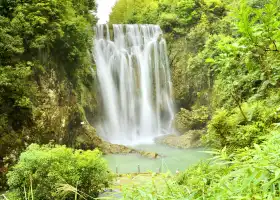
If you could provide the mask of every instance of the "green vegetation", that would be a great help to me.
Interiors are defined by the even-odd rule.
[[[110,182],[112,179],[112,175],[108,170],[105,160],[101,157],[101,153],[97,150],[91,151],[73,150],[64,146],[58,146],[52,147],[52,145],[48,145],[40,146],[36,144],[31,144],[24,153],[21,154],[19,161],[7,175],[10,192],[7,196],[11,199],[25,199],[26,195],[30,196],[32,195],[36,199],[74,199],[76,194],[66,190],[63,190],[67,185],[76,188],[80,196],[82,196],[87,199],[89,197],[96,197],[101,190],[109,186]]]
[[[182,133],[184,133],[187,131],[192,130],[196,130],[201,129],[205,127],[209,117],[208,115],[208,111],[207,107],[202,106],[198,109],[193,109],[192,111],[186,110],[188,109],[181,108],[180,113],[179,111],[175,117],[175,126],[176,130]]]
[[[175,140],[190,140],[197,145],[201,143],[216,150],[211,151],[213,159],[203,162],[188,169],[171,180],[164,176],[155,178],[151,183],[121,188],[125,199],[280,199],[279,155],[280,95],[280,0],[272,0],[119,0],[113,8],[110,18],[110,24],[140,23],[160,24],[168,44],[168,54],[171,67],[175,101],[179,110],[175,118],[174,124],[181,136]],[[92,149],[98,147],[105,152],[136,152],[123,146],[112,145],[101,140],[92,126],[98,111],[94,75],[91,70],[95,68],[92,56],[93,32],[92,27],[96,22],[96,18],[89,12],[96,10],[95,0],[0,0],[0,190],[6,190],[6,177],[8,177],[9,199],[72,199],[96,197],[102,188],[107,187],[112,178],[99,151],[78,151],[54,144],[63,144],[71,148]],[[55,147],[48,145],[39,146],[31,143],[48,144],[51,139]],[[179,144],[192,146],[189,141],[183,141]],[[26,151],[19,156],[27,147]]]
[[[222,148],[226,146],[231,150],[247,147],[251,147],[255,144],[259,144],[264,140],[266,135],[270,134],[271,130],[275,129],[275,128],[280,120],[279,105],[280,107],[280,98],[279,94],[273,94],[272,97],[273,99],[270,97],[265,100],[257,101],[250,102],[241,104],[240,107],[229,110],[224,109],[217,110],[211,121],[209,122],[208,129],[208,133],[205,137],[206,142],[217,148]]]
[[[89,12],[96,9],[95,0],[82,0],[78,1],[70,0],[36,0],[32,1],[26,0],[0,0],[0,7],[0,132],[0,191],[5,180],[5,172],[16,160],[20,153],[30,144],[34,142],[41,144],[45,144],[52,140],[58,143],[73,147],[77,146],[77,137],[82,137],[89,141],[88,137],[95,137],[95,130],[89,131],[81,126],[81,122],[91,123],[96,111],[96,100],[94,90],[94,78],[89,67],[94,67],[91,54],[93,33],[92,27],[96,22],[96,18]]]

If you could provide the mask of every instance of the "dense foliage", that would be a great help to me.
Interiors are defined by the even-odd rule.
[[[58,146],[52,147],[52,145],[48,145],[40,146],[36,144],[31,144],[24,153],[21,154],[19,161],[8,174],[8,183],[10,187],[10,198],[18,200],[21,199],[26,199],[27,193],[31,198],[31,194],[36,199],[46,200],[49,199],[75,199],[75,191],[68,190],[63,190],[63,187],[67,189],[66,185],[74,187],[79,194],[84,198],[89,199],[84,195],[88,195],[91,197],[96,197],[101,190],[107,187],[112,179],[112,174],[108,171],[108,167],[99,150],[87,151],[78,150],[74,151],[71,149],[64,146]]]
[[[90,69],[93,65],[91,53],[93,32],[91,27],[96,23],[96,19],[90,12],[96,10],[95,0],[82,0],[78,1],[72,0],[0,0],[0,7],[0,130],[0,178],[10,164],[14,162],[19,153],[32,142],[47,143],[51,140],[74,147],[78,129],[81,121],[87,121],[87,116],[94,116],[95,97],[92,92],[94,79]],[[0,186],[1,191],[1,182],[5,179],[1,177]]]
[[[197,109],[193,109],[192,111],[186,110],[188,109],[181,108],[180,113],[179,111],[175,117],[174,123],[176,130],[180,132],[181,133],[185,133],[186,131],[193,130],[197,130],[201,129],[205,127],[209,117],[207,107],[203,106],[201,106],[201,107]]]

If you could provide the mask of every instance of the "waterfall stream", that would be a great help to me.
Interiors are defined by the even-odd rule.
[[[97,25],[96,30],[96,35],[94,47],[94,55],[97,67],[97,74],[102,102],[102,107],[103,115],[98,130],[99,135],[106,140],[112,143],[121,144],[127,144],[152,143],[154,138],[163,134],[172,132],[172,122],[174,115],[171,78],[168,60],[166,42],[159,26],[155,25],[113,25],[113,33],[112,40],[108,25]]]

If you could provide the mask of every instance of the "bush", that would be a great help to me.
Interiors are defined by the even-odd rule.
[[[261,143],[263,139],[270,131],[274,126],[274,124],[280,122],[280,114],[277,110],[279,103],[276,104],[267,100],[263,100],[261,101],[256,101],[252,103],[244,103],[238,108],[228,109],[224,109],[217,110],[211,121],[209,122],[207,134],[204,137],[204,142],[216,148],[222,148],[226,146],[230,150],[238,148],[251,147],[255,143]]]
[[[180,112],[178,112],[175,118],[175,126],[178,131],[183,134],[187,131],[190,130],[194,130],[201,129],[205,127],[209,116],[207,107],[202,106],[198,109],[195,109],[191,111],[181,108]]]
[[[50,199],[74,199],[76,194],[73,194],[73,191],[77,191],[81,195],[88,195],[94,197],[96,197],[101,190],[109,185],[112,179],[112,175],[109,171],[105,160],[101,158],[101,153],[99,150],[89,151],[75,150],[61,146],[57,146],[51,147],[51,145],[46,145],[40,146],[36,144],[31,144],[24,153],[21,154],[19,161],[12,170],[13,171],[8,172],[8,184],[13,198],[18,199],[24,199],[25,191],[30,191],[35,199],[45,200]]]

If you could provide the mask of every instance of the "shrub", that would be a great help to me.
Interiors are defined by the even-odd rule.
[[[244,103],[238,108],[228,109],[224,109],[217,110],[212,119],[209,123],[207,133],[204,137],[204,142],[216,148],[222,148],[226,146],[230,150],[238,148],[251,147],[255,143],[261,143],[265,135],[267,135],[274,126],[274,124],[280,121],[280,113],[277,111],[278,105],[265,100],[250,103]]]
[[[202,106],[198,109],[195,109],[191,111],[181,108],[180,112],[178,113],[177,114],[175,118],[175,126],[178,131],[183,134],[187,131],[190,130],[195,130],[204,128],[208,119],[209,115],[208,114],[208,110],[206,107]]]
[[[56,146],[46,145],[40,146],[36,144],[31,144],[24,153],[21,154],[19,161],[9,173],[8,171],[8,182],[11,192],[15,199],[23,199],[25,195],[25,191],[31,190],[31,192],[35,199],[45,200],[50,199],[75,199],[75,194],[65,191],[59,192],[63,187],[67,185],[75,189],[82,195],[86,194],[95,198],[103,188],[107,187],[112,179],[112,175],[108,170],[105,160],[101,158],[101,153],[99,150],[89,151],[75,150],[61,146]]]

